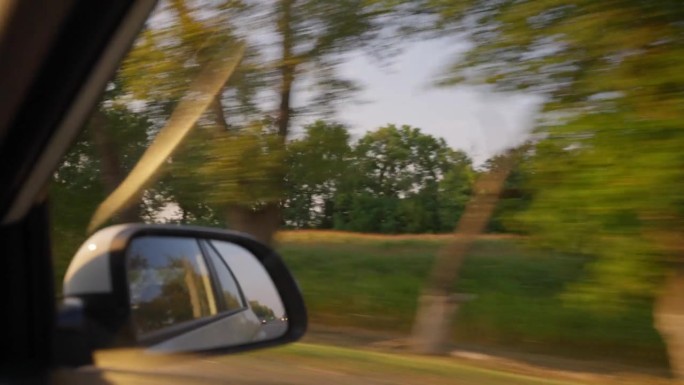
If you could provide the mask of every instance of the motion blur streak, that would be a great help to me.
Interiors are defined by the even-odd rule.
[[[206,67],[198,76],[191,85],[185,97],[174,111],[166,125],[158,134],[154,141],[145,152],[130,173],[117,189],[101,203],[95,212],[86,231],[90,234],[112,216],[130,204],[141,190],[153,181],[153,176],[163,163],[183,140],[199,118],[204,112],[238,66],[244,54],[244,45],[240,45],[234,54],[227,63],[215,63]]]

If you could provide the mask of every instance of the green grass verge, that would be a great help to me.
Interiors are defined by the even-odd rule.
[[[477,295],[476,299],[465,304],[458,313],[453,332],[455,341],[483,345],[508,346],[531,351],[584,358],[607,357],[630,364],[637,363],[665,365],[666,359],[663,343],[653,327],[649,303],[635,300],[627,306],[627,310],[618,314],[569,305],[559,299],[567,284],[583,278],[585,259],[574,256],[528,250],[510,239],[479,241],[467,259],[456,290]],[[313,323],[403,332],[409,332],[415,314],[417,297],[432,264],[436,251],[447,241],[443,239],[408,239],[385,237],[325,241],[324,233],[318,237],[282,239],[279,248],[303,289]]]

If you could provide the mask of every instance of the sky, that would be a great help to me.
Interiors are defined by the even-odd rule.
[[[282,301],[275,286],[268,273],[254,254],[244,248],[233,243],[215,240],[211,242],[229,266],[239,283],[245,297],[246,301],[256,301],[272,309],[277,317],[285,316],[285,312]]]
[[[470,47],[466,40],[449,37],[440,39],[410,43],[402,54],[392,60],[389,66],[379,65],[377,61],[361,53],[356,53],[339,68],[342,74],[361,83],[363,89],[356,97],[361,103],[348,102],[339,108],[338,119],[350,126],[353,136],[360,137],[366,131],[375,129],[388,123],[400,125],[406,124],[420,128],[426,133],[445,139],[451,147],[466,151],[473,159],[475,164],[479,165],[492,156],[521,143],[532,128],[540,100],[533,95],[495,93],[485,87],[465,86],[442,88],[433,85],[441,72]]]
[[[341,75],[357,81],[362,87],[362,91],[355,95],[355,99],[364,103],[347,101],[339,106],[337,120],[347,124],[354,136],[358,138],[366,132],[391,123],[398,125],[408,124],[434,136],[444,138],[451,147],[462,150],[469,154],[476,165],[480,165],[489,158],[522,142],[533,127],[534,119],[540,100],[537,96],[519,94],[515,95],[496,93],[486,87],[464,86],[441,88],[432,85],[448,65],[455,61],[473,45],[462,36],[451,35],[441,38],[404,43],[404,53],[390,59],[387,65],[382,65],[367,54],[359,51],[345,55],[346,59],[338,69]],[[267,46],[278,38],[272,32],[261,30],[248,36],[251,40]],[[302,85],[293,98],[304,102],[308,98],[307,85]],[[160,25],[169,21],[163,12],[156,12],[151,23]],[[298,126],[311,122],[306,120],[300,120]],[[266,53],[276,54],[266,49]]]

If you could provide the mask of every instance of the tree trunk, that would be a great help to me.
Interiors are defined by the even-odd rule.
[[[523,149],[513,150],[501,157],[492,169],[477,180],[474,187],[473,194],[464,211],[457,225],[455,232],[457,237],[455,241],[440,250],[438,254],[428,281],[418,301],[418,308],[412,332],[411,344],[413,351],[424,354],[443,354],[447,348],[451,332],[451,322],[461,303],[469,298],[463,295],[455,295],[451,293],[453,286],[459,275],[460,269],[465,258],[472,245],[479,235],[484,231],[499,200],[499,196],[506,180],[516,162],[518,152]]]
[[[273,245],[275,235],[281,223],[280,208],[276,203],[270,203],[259,209],[255,210],[242,206],[233,206],[228,209],[228,216],[227,220],[230,228],[239,231],[249,234],[258,240],[269,245]]]
[[[663,339],[666,345],[671,371],[675,378],[684,383],[684,269],[680,266],[666,279],[661,292],[656,300],[654,307],[654,325]]]
[[[101,179],[107,195],[111,194],[127,176],[126,170],[122,167],[121,162],[118,145],[115,140],[109,127],[106,115],[98,108],[94,112],[90,122],[91,135],[98,154],[99,154],[101,167]],[[135,203],[122,210],[114,217],[114,221],[119,222],[140,222],[140,216],[139,209],[137,199]]]
[[[218,135],[224,135],[229,133],[230,128],[227,121],[226,116],[223,109],[223,104],[221,101],[222,92],[218,92],[220,93],[215,97],[210,106],[211,111],[214,115],[215,122],[218,129],[216,133]]]
[[[292,0],[281,0],[280,5],[280,15],[277,28],[282,38],[281,45],[281,63],[279,68],[281,80],[278,92],[280,100],[276,120],[278,134],[284,144],[288,134],[291,114],[291,91],[295,76],[296,65],[293,55],[294,44],[291,23]],[[232,229],[250,234],[257,239],[267,244],[273,244],[274,237],[281,224],[281,208],[278,202],[271,202],[256,210],[246,206],[232,205],[226,211],[227,225]],[[218,130],[218,135],[230,133],[220,96],[216,97],[211,107]],[[284,174],[280,179],[284,181]]]
[[[230,206],[226,211],[226,223],[229,228],[246,233],[267,244],[271,245],[281,222],[281,209],[277,203],[268,203],[262,208],[255,210],[245,206],[235,205]],[[211,106],[217,128],[217,135],[229,135],[233,134],[230,130],[223,110],[223,106],[219,96],[217,96]]]
[[[280,99],[277,120],[278,134],[284,141],[288,135],[291,112],[291,93],[295,75],[296,65],[293,50],[294,44],[292,26],[291,27],[292,20],[291,9],[292,11],[293,0],[283,0],[281,3],[281,16],[278,21],[278,31],[282,37],[281,46],[281,61],[280,65],[281,83],[279,93]]]
[[[295,77],[296,65],[293,50],[294,45],[292,27],[292,12],[293,0],[281,0],[280,5],[280,15],[277,28],[282,38],[281,45],[281,57],[280,70],[281,80],[279,90],[279,105],[276,120],[278,134],[284,144],[288,134],[291,115],[291,97],[292,87]],[[281,206],[276,202],[271,202],[256,210],[241,206],[233,206],[228,209],[227,219],[231,228],[251,235],[260,241],[269,245],[273,244],[275,234],[281,225],[282,217]],[[225,118],[221,118],[223,124],[225,125]],[[284,175],[280,179],[284,183]]]

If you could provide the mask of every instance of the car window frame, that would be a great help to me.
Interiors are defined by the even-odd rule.
[[[222,310],[216,313],[220,314],[224,312],[229,312],[245,310],[249,308],[249,304],[239,281],[230,267],[221,256],[221,255],[211,243],[208,239],[197,239],[200,248],[205,259],[205,263],[208,267],[212,280],[212,284],[217,304],[217,307],[220,306]],[[239,297],[241,304],[240,308],[229,310],[224,298],[221,284],[217,269],[212,259],[208,254],[212,252],[215,253],[218,259],[228,271],[237,288]]]

